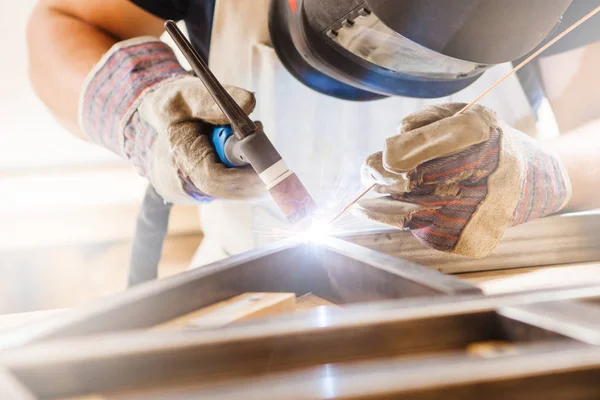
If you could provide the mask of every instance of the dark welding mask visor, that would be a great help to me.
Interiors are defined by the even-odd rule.
[[[321,93],[348,100],[371,100],[389,96],[403,96],[419,98],[436,98],[450,95],[463,89],[475,81],[491,66],[515,60],[532,51],[555,29],[571,0],[311,0],[270,0],[269,26],[272,44],[280,59],[288,71],[304,84]]]

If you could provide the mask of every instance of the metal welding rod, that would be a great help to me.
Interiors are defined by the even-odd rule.
[[[239,158],[251,165],[264,183],[270,194],[289,221],[294,224],[301,222],[316,210],[316,204],[304,186],[294,172],[289,169],[280,155],[261,128],[256,125],[245,113],[218,81],[178,27],[175,22],[170,20],[165,23],[165,28],[205,86],[229,121],[237,141],[233,147]]]

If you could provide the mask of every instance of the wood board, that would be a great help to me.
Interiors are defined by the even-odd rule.
[[[294,293],[245,293],[226,300],[176,318],[167,322],[158,325],[152,329],[201,329],[221,327],[236,322],[255,318],[271,316],[283,313],[291,313],[295,311],[296,307],[296,297]]]
[[[308,293],[301,296],[296,299],[296,310],[298,311],[311,310],[315,308],[322,307],[340,307],[335,304],[317,296],[312,293]]]
[[[479,287],[487,294],[491,294],[515,292],[530,290],[556,288],[590,284],[600,284],[600,263],[596,262],[538,267],[530,267],[462,274],[456,276],[469,282]]]

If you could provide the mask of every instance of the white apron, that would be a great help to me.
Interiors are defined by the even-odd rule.
[[[369,102],[356,102],[341,100],[320,94],[305,86],[289,74],[270,45],[267,21],[269,0],[217,0],[213,25],[209,67],[222,82],[245,88],[256,93],[257,105],[252,117],[263,122],[265,132],[279,151],[289,167],[296,173],[320,206],[329,208],[346,202],[361,189],[359,173],[362,162],[370,154],[382,150],[385,138],[392,136],[403,117],[428,105],[449,102],[468,102],[511,69],[509,64],[494,67],[470,87],[452,96],[431,100],[398,97]],[[267,199],[254,202],[217,201],[200,207],[200,221],[205,237],[193,261],[193,266],[200,266],[286,236],[287,223],[271,200]],[[529,134],[535,135],[535,119],[524,92],[516,76],[512,76],[480,102],[496,111],[507,123]],[[372,223],[352,217],[349,212],[339,224],[349,230],[362,230],[376,227]]]

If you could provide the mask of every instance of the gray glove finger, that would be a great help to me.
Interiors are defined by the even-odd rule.
[[[423,127],[441,119],[447,118],[454,115],[464,107],[467,103],[449,103],[433,106],[429,106],[419,111],[410,114],[402,120],[400,133],[406,132]]]
[[[213,197],[223,199],[248,199],[260,197],[266,193],[266,187],[252,168],[248,166],[236,168],[227,168],[218,160],[216,154],[212,153],[204,159],[192,173],[190,177],[195,186],[203,192]]]
[[[183,93],[187,95],[189,89],[189,98],[188,102],[192,112],[192,117],[214,125],[224,125],[230,122],[213,99],[204,86],[200,83],[202,88],[186,88]],[[247,115],[251,114],[255,107],[256,101],[254,94],[250,92],[240,88],[228,85],[223,86],[231,96]]]
[[[393,199],[389,196],[369,199],[364,199],[360,201],[352,208],[351,212],[355,215],[361,217],[383,224],[399,228],[404,228],[406,224],[414,213],[419,211],[428,210],[429,208],[416,204],[399,201]]]
[[[233,168],[227,168],[219,160],[207,135],[201,134],[205,126],[200,122],[185,122],[173,126],[168,129],[169,140],[176,165],[188,176],[200,191],[212,197],[224,199],[241,199],[258,197],[266,191],[263,183],[251,167]]]
[[[448,117],[413,130],[407,131],[386,140],[383,159],[383,165],[389,172],[400,173],[412,171],[421,164],[434,159],[444,157],[458,152],[471,146],[489,140],[491,127],[496,124],[496,114],[482,106],[474,106],[461,115]]]
[[[230,123],[200,80],[195,77],[185,76],[163,84],[147,95],[139,106],[140,115],[158,131],[166,130],[170,126],[186,121],[199,120],[215,125],[222,125]],[[253,111],[256,103],[254,94],[243,89],[232,86],[224,85],[226,89],[240,107],[248,114]]]
[[[361,179],[362,183],[366,188],[374,184],[375,184],[374,190],[379,193],[383,194],[404,193],[409,190],[409,180],[406,174],[397,174],[385,170],[382,163],[382,151],[371,155],[367,158],[361,168]]]

